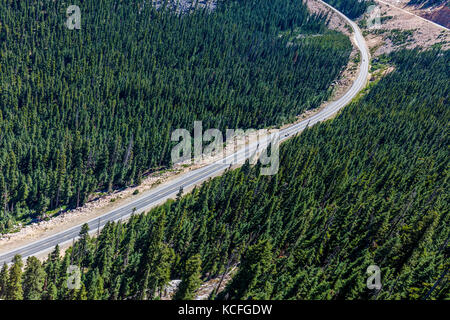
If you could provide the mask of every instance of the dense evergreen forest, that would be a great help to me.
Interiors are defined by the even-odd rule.
[[[195,120],[203,120],[203,128],[258,128],[286,123],[306,109],[317,107],[330,93],[330,85],[346,65],[351,49],[351,43],[344,35],[327,30],[324,16],[310,15],[302,2],[295,0],[273,0],[219,1],[215,11],[197,10],[190,14],[179,14],[161,7],[157,10],[149,5],[149,1],[88,0],[80,2],[81,30],[70,30],[65,27],[67,4],[61,1],[6,0],[0,2],[0,232],[9,231],[16,221],[28,222],[32,219],[42,219],[60,209],[82,206],[93,191],[106,191],[138,183],[143,175],[153,169],[170,166],[171,132],[177,128],[191,129]],[[289,47],[283,34],[294,32],[305,34]]]
[[[0,298],[21,299],[155,299],[170,279],[182,279],[176,299],[191,299],[201,280],[218,277],[238,265],[238,271],[223,292],[210,297],[220,299],[394,299],[450,299],[450,268],[449,163],[449,128],[450,51],[402,51],[386,57],[396,69],[371,87],[368,92],[343,110],[335,119],[310,128],[281,146],[279,174],[272,176],[260,176],[258,167],[244,166],[212,180],[193,191],[145,214],[135,215],[126,223],[109,223],[96,238],[90,238],[84,227],[79,241],[60,258],[58,247],[42,265],[36,258],[29,258],[22,274],[22,261],[18,256],[9,269],[5,265],[0,273]],[[80,290],[68,290],[66,286],[68,264],[78,265],[82,270],[82,284]],[[369,290],[366,286],[368,265],[377,265],[381,270],[381,290]]]
[[[359,17],[364,14],[369,6],[375,4],[375,2],[371,0],[323,0],[343,13],[351,19],[355,19]]]

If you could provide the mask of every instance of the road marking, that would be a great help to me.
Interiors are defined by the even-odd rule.
[[[257,141],[249,145],[251,146],[246,146],[235,153],[225,158],[206,166],[186,173],[174,180],[170,181],[164,186],[160,186],[132,202],[119,207],[103,215],[90,220],[86,222],[90,225],[91,233],[94,233],[97,228],[100,220],[100,227],[102,227],[109,221],[115,221],[122,219],[131,215],[131,210],[134,206],[138,210],[143,210],[157,205],[162,201],[166,200],[175,193],[177,193],[181,186],[188,187],[203,183],[203,181],[224,171],[229,167],[229,163],[222,163],[229,159],[236,157],[238,162],[243,158],[245,159],[247,154],[251,155],[253,150],[258,150]],[[367,81],[369,64],[369,53],[365,40],[356,24],[340,12],[322,1],[321,2],[342,16],[350,25],[354,32],[354,41],[361,54],[360,70],[356,79],[349,90],[341,97],[337,100],[333,101],[315,115],[280,131],[281,140],[283,141],[294,134],[301,132],[308,126],[326,120],[331,116],[335,114],[348,104],[364,88]],[[78,225],[57,233],[35,241],[4,253],[0,255],[0,265],[5,262],[9,263],[15,254],[21,254],[23,258],[33,255],[41,254],[52,250],[56,244],[65,244],[77,238],[80,228],[84,223]],[[267,142],[262,145],[266,146]]]

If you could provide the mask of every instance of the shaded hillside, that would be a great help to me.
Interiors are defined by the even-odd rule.
[[[90,239],[84,229],[79,240],[60,260],[58,251],[50,255],[44,266],[30,259],[24,274],[40,276],[23,278],[23,288],[33,288],[33,297],[48,299],[154,299],[171,279],[183,279],[176,298],[189,299],[202,280],[218,277],[238,264],[238,271],[220,298],[255,299],[450,299],[450,268],[449,163],[449,145],[448,124],[450,120],[449,97],[450,90],[449,67],[450,51],[438,52],[401,51],[390,57],[396,69],[373,86],[367,94],[347,107],[333,120],[313,127],[283,144],[280,151],[280,171],[275,176],[260,176],[258,167],[244,166],[212,180],[191,193],[152,210],[148,214],[133,216],[127,224],[109,223],[96,239]],[[66,269],[70,263],[82,268],[82,287],[78,290],[68,290],[65,285],[67,277]],[[17,281],[20,262],[18,258],[9,271],[16,286],[0,287],[5,297],[17,297],[21,281]],[[367,268],[376,264],[381,270],[381,291],[366,288]],[[6,268],[0,277],[9,281]]]
[[[423,17],[439,24],[448,28],[450,28],[450,0],[410,0],[408,4],[416,6],[421,9],[427,9],[420,12],[419,14]]]
[[[448,28],[450,28],[450,7],[446,6],[445,6],[431,12],[427,12],[422,15],[424,18],[428,19]]]

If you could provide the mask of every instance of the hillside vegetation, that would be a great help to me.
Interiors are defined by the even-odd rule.
[[[370,5],[374,5],[376,3],[372,0],[325,0],[323,1],[329,4],[343,13],[351,19],[355,19],[359,17],[365,13]]]
[[[8,1],[0,1],[0,233],[10,230],[14,223],[46,218],[63,208],[71,208],[83,205],[94,191],[106,192],[140,182],[143,175],[153,169],[170,166],[170,153],[174,143],[170,141],[171,132],[178,128],[192,129],[195,120],[203,120],[203,128],[258,128],[286,123],[305,110],[319,106],[330,94],[330,85],[338,76],[348,60],[352,45],[344,35],[326,30],[323,16],[309,15],[303,2],[295,0],[220,1],[216,11],[200,10],[184,15],[148,5],[148,1],[88,0],[81,2],[81,30],[70,30],[65,27],[67,4],[61,1]],[[294,46],[287,46],[287,39],[278,35],[293,30],[305,34],[324,35],[297,40]]]
[[[83,230],[80,238],[61,260],[58,247],[42,265],[33,258],[29,258],[23,276],[20,270],[20,259],[0,273],[0,297],[58,299],[155,299],[170,279],[183,279],[175,298],[190,299],[201,281],[221,275],[237,265],[239,269],[223,293],[211,297],[223,299],[448,299],[450,291],[450,268],[449,157],[449,51],[402,51],[388,57],[395,70],[370,88],[366,94],[343,110],[336,119],[315,126],[283,144],[280,151],[280,172],[273,176],[260,176],[258,167],[244,166],[212,180],[188,194],[144,214],[134,216],[126,223],[109,223],[94,240]],[[68,264],[78,265],[82,270],[82,287],[78,290],[68,290],[66,286]],[[381,290],[370,290],[366,288],[367,268],[376,264],[381,270]]]

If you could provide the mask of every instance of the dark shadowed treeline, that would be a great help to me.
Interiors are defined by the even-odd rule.
[[[31,257],[22,275],[20,259],[0,273],[0,298],[36,297],[46,299],[155,299],[170,279],[183,279],[177,299],[191,299],[201,280],[218,277],[238,265],[238,271],[223,293],[211,297],[241,299],[381,299],[449,299],[450,268],[449,165],[449,64],[450,52],[403,51],[390,56],[396,70],[377,83],[361,98],[347,107],[333,120],[313,127],[283,144],[280,151],[280,171],[275,176],[260,176],[258,167],[244,166],[212,180],[187,195],[152,210],[147,214],[135,215],[126,223],[109,223],[96,238],[90,238],[84,228],[80,240],[60,259],[58,249],[41,265]],[[79,266],[82,271],[82,287],[78,290],[66,289],[67,268],[70,264]],[[381,290],[368,290],[366,286],[366,270],[371,264],[381,268]]]
[[[28,222],[32,219],[45,218],[63,208],[73,208],[84,204],[93,191],[106,191],[138,183],[143,175],[150,170],[170,166],[171,132],[177,128],[191,129],[195,120],[202,120],[204,128],[257,128],[285,123],[306,109],[316,107],[330,95],[330,86],[347,62],[351,47],[350,41],[343,35],[327,30],[322,16],[311,16],[300,0],[225,1],[213,12],[198,10],[186,16],[162,9],[156,10],[145,1],[88,0],[80,2],[81,30],[70,30],[65,27],[67,3],[60,1],[20,1],[4,0],[0,4],[0,232],[8,231],[16,221]],[[298,39],[293,46],[287,46],[287,39],[278,35],[294,30],[303,34],[324,35]]]
[[[351,19],[355,19],[359,17],[364,14],[369,6],[376,3],[372,0],[323,0],[332,6],[339,10]]]
[[[408,3],[408,4],[413,5],[418,5],[424,7],[422,8],[426,8],[434,6],[438,6],[444,4],[447,6],[450,6],[450,1],[448,0],[410,0]]]

